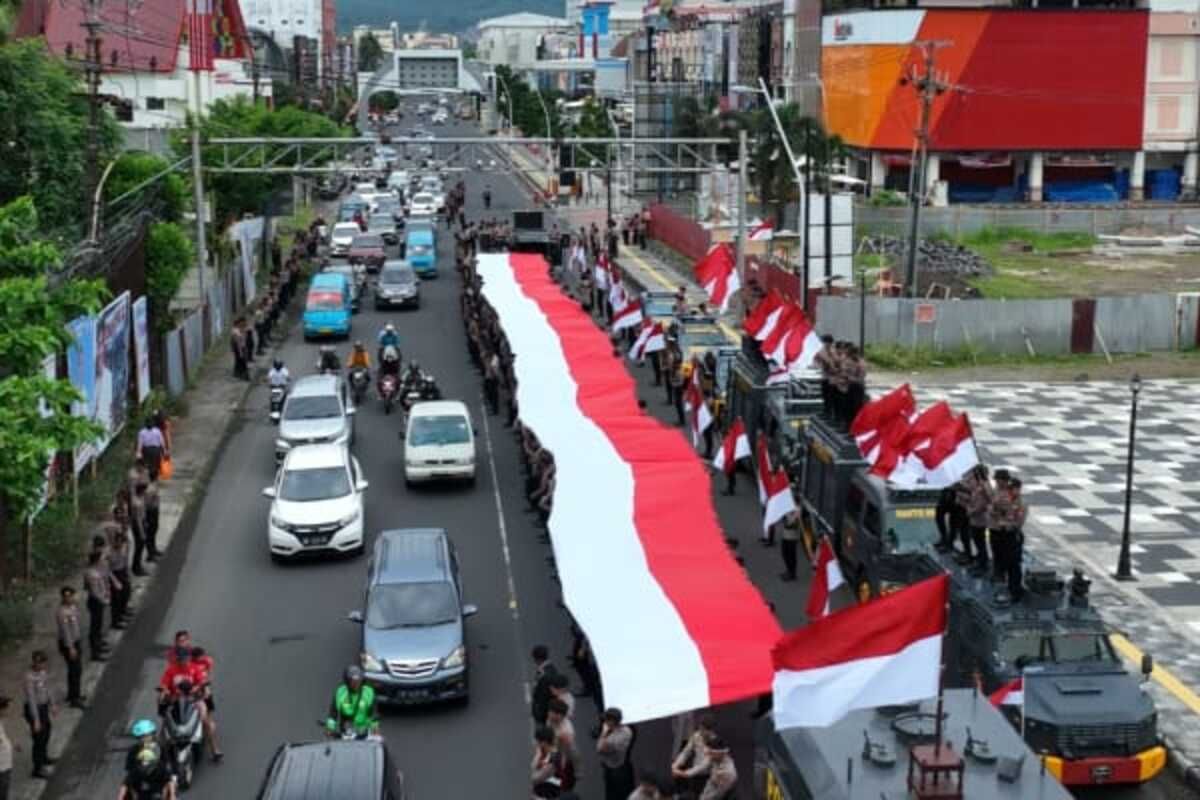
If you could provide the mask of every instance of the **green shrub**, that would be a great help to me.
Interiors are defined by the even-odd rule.
[[[0,650],[8,651],[13,643],[26,638],[33,633],[33,598],[22,594],[7,594],[0,597]]]

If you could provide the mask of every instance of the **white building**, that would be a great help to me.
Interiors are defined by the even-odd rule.
[[[370,33],[380,45],[383,53],[391,53],[398,49],[399,32],[397,24],[393,23],[387,28],[372,28],[366,25],[358,25],[353,28],[353,42],[357,53],[361,40]]]
[[[334,0],[240,0],[246,25],[270,36],[284,51],[292,52],[295,37],[300,36],[317,41],[317,63],[318,75],[323,76],[332,71],[336,37]]]
[[[525,12],[482,20],[477,26],[480,33],[477,49],[478,59],[492,65],[505,64],[517,72],[539,60],[539,49],[546,37],[554,34],[571,33],[574,27],[566,19]]]

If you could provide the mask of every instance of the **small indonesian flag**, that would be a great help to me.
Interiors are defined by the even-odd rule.
[[[773,351],[764,354],[774,362],[790,370],[804,370],[809,368],[822,348],[822,342],[804,312],[798,306],[791,318],[790,328],[780,340]]]
[[[924,477],[924,485],[931,488],[944,488],[957,482],[970,470],[980,463],[980,461],[968,415],[964,412],[951,420],[936,433],[927,447],[923,448],[919,455],[926,469]]]
[[[988,697],[992,705],[998,708],[1004,706],[1022,706],[1024,701],[1023,677],[1019,677],[1001,686]]]
[[[774,322],[787,302],[777,291],[772,290],[754,307],[746,317],[743,323],[744,330],[756,340],[761,341],[760,334],[769,323],[773,328]]]
[[[734,251],[727,242],[715,246],[701,259],[694,265],[694,274],[715,308],[722,313],[726,311],[734,293],[740,289],[740,279],[737,273]]]
[[[899,448],[910,424],[911,418],[915,411],[916,402],[909,385],[904,384],[881,398],[865,404],[860,410],[851,424],[849,432],[854,437],[860,451],[867,461],[874,464],[879,460],[885,444]]]
[[[768,478],[772,472],[772,468],[765,434],[760,431],[757,438],[755,455],[756,459],[756,476],[761,504],[765,505],[768,499],[767,486]]]
[[[835,589],[846,584],[828,537],[822,537],[819,545],[806,609],[806,613],[810,621],[828,615],[830,611],[830,596]]]
[[[701,366],[698,361],[694,360],[688,385],[684,391],[684,404],[687,412],[692,435],[693,445],[698,445],[703,434],[714,421],[704,396],[700,381]]]
[[[910,703],[931,697],[938,693],[942,659],[942,641],[946,626],[948,576],[942,574],[872,601],[816,619],[808,625],[785,635],[771,651],[776,674],[773,683],[773,715],[777,730],[795,727],[824,727],[832,725],[852,710]]]
[[[771,526],[784,519],[786,515],[796,510],[796,506],[792,492],[790,481],[786,472],[782,467],[771,472],[766,479],[763,487],[767,497],[765,505],[763,520],[763,535],[765,539]]]
[[[644,319],[638,336],[629,352],[629,357],[636,362],[641,362],[647,354],[664,350],[666,345],[665,331],[661,323]]]
[[[748,239],[751,241],[763,241],[772,239],[774,231],[774,223],[769,220],[761,220],[753,223],[748,233]]]
[[[766,328],[760,333],[761,351],[765,357],[770,357],[772,353],[776,352],[800,320],[804,320],[804,314],[798,305],[788,303],[780,310],[779,315],[774,318],[774,323],[770,325],[769,332]]]
[[[608,257],[605,252],[601,252],[598,256],[593,270],[594,276],[594,284],[602,291],[608,291],[611,284]]]
[[[641,302],[637,300],[629,300],[626,304],[620,311],[614,310],[611,326],[611,330],[615,332],[639,325],[643,322],[643,318]]]
[[[627,307],[630,301],[629,295],[623,283],[618,280],[613,280],[609,293],[609,301],[614,313],[618,314]]]
[[[742,421],[740,417],[734,420],[725,436],[721,447],[713,461],[714,467],[728,475],[734,472],[737,461],[751,456],[751,447]]]

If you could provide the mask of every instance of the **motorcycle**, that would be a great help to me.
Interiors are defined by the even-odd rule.
[[[364,741],[383,742],[383,735],[374,727],[370,733],[361,733],[355,730],[352,724],[348,721],[344,721],[340,730],[329,730],[326,720],[318,720],[317,724],[324,731],[327,738],[345,741]]]
[[[381,376],[378,389],[384,408],[385,414],[390,414],[393,408],[399,389],[399,381],[398,376],[388,373]]]
[[[272,386],[270,389],[269,414],[271,420],[276,423],[279,421],[286,394],[286,389],[282,386]]]
[[[192,688],[186,684],[181,684],[178,697],[170,702],[165,711],[162,732],[164,751],[183,791],[192,784],[196,765],[201,759],[204,737],[204,732],[199,705],[203,700],[193,696]]]
[[[340,371],[340,364],[335,360],[327,361],[324,359],[319,359],[316,364],[317,373],[321,375],[337,375]]]
[[[359,366],[351,370],[349,380],[355,405],[357,406],[362,404],[369,386],[370,378],[369,370],[364,367]]]
[[[432,401],[441,399],[442,395],[436,381],[432,375],[426,373],[422,375],[419,384],[418,394],[421,401]]]

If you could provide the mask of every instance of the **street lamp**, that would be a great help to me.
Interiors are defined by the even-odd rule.
[[[607,117],[612,128],[614,137],[617,141],[616,149],[617,169],[617,179],[620,180],[623,174],[619,127],[611,109],[606,106],[605,111]],[[611,184],[613,179],[610,167],[607,177],[608,186],[607,191],[607,201],[608,215],[609,219],[613,219],[612,188]],[[611,155],[606,151],[606,158],[611,162]]]
[[[1135,451],[1138,398],[1142,383],[1139,374],[1134,374],[1130,381],[1131,405],[1126,471],[1126,479],[1124,517],[1121,546],[1115,579],[1122,581],[1135,581],[1131,567],[1130,539],[1131,535],[1130,527],[1134,458]]]

